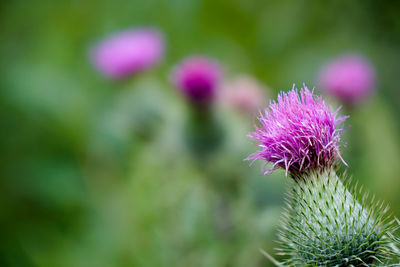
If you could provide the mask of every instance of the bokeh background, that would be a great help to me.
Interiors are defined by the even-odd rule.
[[[255,118],[217,107],[215,112],[224,134],[224,144],[207,160],[193,157],[181,140],[188,106],[168,79],[172,67],[181,59],[192,54],[203,54],[220,61],[228,78],[244,73],[254,77],[267,88],[267,95],[274,99],[280,90],[289,90],[295,82],[299,87],[304,82],[311,87],[316,85],[318,72],[324,63],[344,53],[351,52],[361,53],[370,59],[377,71],[378,80],[375,94],[360,106],[340,111],[351,115],[346,124],[348,130],[344,136],[343,157],[349,165],[346,172],[379,198],[389,203],[395,216],[400,216],[400,3],[395,1],[324,1],[196,0],[117,0],[111,1],[79,0],[5,0],[0,3],[0,122],[2,129],[0,136],[0,266],[270,266],[270,262],[261,255],[259,247],[273,254],[285,189],[290,184],[282,171],[277,171],[267,178],[261,173],[261,162],[250,167],[243,159],[256,149],[246,135],[251,129]],[[166,37],[166,53],[162,63],[153,69],[122,81],[112,81],[96,72],[88,58],[89,48],[100,39],[114,32],[137,26],[158,27]],[[341,104],[333,100],[332,105],[336,107]]]

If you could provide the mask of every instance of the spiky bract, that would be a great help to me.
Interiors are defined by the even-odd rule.
[[[255,132],[248,135],[256,141],[260,149],[249,157],[248,160],[253,160],[261,159],[274,164],[273,167],[265,172],[268,173],[280,167],[286,170],[286,175],[289,173],[294,177],[300,176],[311,171],[330,169],[340,155],[338,147],[342,130],[343,121],[347,118],[338,116],[338,110],[332,112],[327,105],[320,97],[316,96],[304,85],[304,88],[298,93],[297,89],[293,89],[287,93],[282,92],[278,97],[277,102],[273,101],[270,104],[269,109],[266,109],[264,114],[260,113],[259,120],[260,126],[255,126]]]
[[[283,226],[280,235],[280,253],[290,257],[284,262],[284,266],[390,266],[390,261],[399,256],[398,251],[394,246],[395,241],[392,235],[395,227],[386,214],[388,210],[381,201],[368,205],[366,194],[360,200],[357,196],[362,192],[355,187],[352,193],[347,190],[347,185],[343,184],[333,171],[323,173],[313,173],[305,179],[297,179],[289,195],[288,207],[284,214]]]

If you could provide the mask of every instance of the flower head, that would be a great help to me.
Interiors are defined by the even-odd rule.
[[[91,50],[91,59],[95,67],[106,76],[115,79],[124,77],[152,67],[160,61],[164,52],[164,40],[162,35],[157,29],[143,29],[132,29],[118,33],[102,41]]]
[[[375,86],[375,70],[369,61],[361,56],[352,54],[343,56],[327,64],[320,73],[319,82],[321,89],[346,103],[354,104],[355,103],[363,100],[369,96],[373,91]]]
[[[265,103],[267,98],[266,95],[265,90],[261,84],[251,76],[241,75],[229,82],[224,83],[221,88],[221,101],[243,113],[249,114],[253,114],[257,112]]]
[[[342,130],[342,126],[346,117],[337,117],[338,110],[332,112],[327,105],[320,97],[316,96],[304,84],[304,89],[300,89],[300,93],[294,88],[288,92],[279,94],[277,102],[271,100],[269,108],[265,110],[264,114],[260,112],[259,121],[260,125],[255,127],[255,131],[248,136],[254,139],[257,143],[259,150],[253,154],[249,156],[248,160],[253,160],[262,159],[269,163],[273,163],[273,167],[264,173],[269,173],[280,167],[286,170],[286,176],[289,172],[293,177],[312,171],[323,170],[332,167],[338,157],[341,159],[338,147]]]
[[[203,57],[195,56],[197,57],[191,57],[184,60],[175,68],[172,74],[172,82],[183,94],[193,104],[202,106],[211,104],[215,100],[216,94],[216,89],[221,77],[221,70],[219,65],[213,60]]]

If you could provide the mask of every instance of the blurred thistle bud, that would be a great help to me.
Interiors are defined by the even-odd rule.
[[[217,87],[222,75],[221,69],[218,63],[208,58],[198,56],[194,56],[183,60],[183,61],[176,66],[172,73],[172,82],[193,105],[197,107],[209,107],[215,100]]]
[[[247,159],[251,160],[262,159],[269,163],[273,163],[273,167],[267,173],[277,168],[283,168],[295,180],[288,195],[287,206],[283,215],[282,226],[280,233],[280,255],[287,256],[281,266],[393,266],[392,263],[397,263],[400,255],[397,246],[400,240],[393,235],[399,226],[386,214],[389,209],[380,202],[376,202],[372,199],[368,201],[367,195],[360,196],[361,191],[356,188],[351,189],[348,183],[343,183],[334,170],[334,164],[340,157],[338,146],[342,132],[342,125],[346,117],[338,117],[337,111],[332,112],[321,98],[316,96],[305,87],[299,92],[294,89],[286,93],[279,94],[277,102],[271,102],[269,109],[259,116],[260,126],[256,126],[256,132],[249,135],[258,143],[259,150]]]
[[[101,73],[110,78],[115,79],[122,78],[153,67],[160,61],[164,53],[164,39],[162,35],[158,30],[150,28],[139,28],[135,29],[130,29],[113,35],[107,38],[92,48],[90,55],[93,64]]]
[[[244,114],[248,114],[252,115],[259,111],[261,107],[263,107],[267,101],[267,97],[266,90],[256,79],[250,76],[242,75],[235,78],[231,81],[227,81],[222,84],[220,91],[220,101],[225,105],[233,108]]]
[[[338,99],[344,103],[349,104],[354,104],[362,101],[371,95],[375,88],[376,80],[376,75],[375,70],[371,63],[365,58],[359,55],[353,54],[349,54],[338,58],[324,66],[321,71],[319,77],[319,84],[322,90]]]

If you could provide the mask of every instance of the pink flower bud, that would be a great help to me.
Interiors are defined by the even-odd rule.
[[[352,104],[359,102],[369,97],[375,88],[376,78],[375,70],[371,64],[367,59],[358,55],[351,54],[340,57],[323,67],[319,78],[319,82],[321,89],[345,103]]]
[[[107,77],[114,79],[125,77],[150,68],[157,64],[162,58],[164,51],[164,40],[162,35],[157,29],[146,29],[132,29],[115,34],[107,38],[92,48],[90,56],[93,63],[96,68]]]

